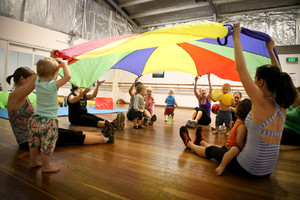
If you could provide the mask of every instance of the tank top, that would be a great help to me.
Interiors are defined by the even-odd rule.
[[[23,106],[20,108],[16,110],[14,110],[8,111],[9,120],[14,134],[18,144],[22,144],[28,142],[28,123],[30,118],[34,113],[34,108],[28,99],[26,97],[26,100]]]
[[[236,130],[239,125],[244,125],[244,122],[240,121],[241,120],[236,120],[235,124],[234,122],[234,127],[231,129],[229,137],[227,139],[226,148],[233,146],[237,146],[236,138],[237,136]]]
[[[81,115],[82,114],[86,114],[87,112],[87,107],[86,109],[87,104],[87,100],[85,94],[80,100],[75,103],[71,104],[68,99],[67,103],[69,107],[69,117],[76,117]],[[67,100],[68,98],[69,100],[69,96],[72,95],[75,97],[77,96],[77,94],[73,92],[71,92],[68,96]]]
[[[276,103],[274,99],[272,99],[276,109],[274,113],[271,117],[261,124],[255,124],[252,119],[251,110],[247,116],[245,122],[246,127],[248,131],[246,144],[242,151],[237,157],[238,162],[245,170],[254,175],[258,176],[262,176],[271,174],[273,170],[277,160],[279,153],[280,142],[276,144],[269,144],[263,141],[260,137],[260,135],[275,136],[282,136],[282,131],[276,132],[271,131],[263,130],[263,128],[273,121],[278,113],[285,123],[284,113],[280,110],[280,106]]]
[[[207,100],[207,96],[206,98],[206,102],[203,104],[201,104],[201,99],[199,102],[199,107],[203,108],[209,117],[210,117],[210,115],[211,103]]]

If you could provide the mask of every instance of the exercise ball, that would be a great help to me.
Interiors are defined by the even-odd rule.
[[[211,96],[213,101],[220,101],[223,95],[223,93],[221,89],[214,89],[212,92]]]
[[[224,94],[221,99],[221,101],[224,105],[228,106],[232,105],[233,97],[231,94],[227,93],[228,94]]]
[[[217,114],[217,110],[218,111],[220,106],[218,105],[220,104],[214,104],[211,109],[212,113]]]

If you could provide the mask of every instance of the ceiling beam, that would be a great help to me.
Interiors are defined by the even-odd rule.
[[[132,6],[140,4],[155,1],[153,0],[137,0],[133,1],[125,3],[119,4],[119,6],[120,8]]]
[[[208,16],[206,17],[196,18],[192,18],[184,20],[169,21],[160,23],[156,23],[146,24],[140,26],[141,28],[145,28],[158,26],[171,25],[169,24],[183,23],[197,21],[210,20],[214,21],[213,16]]]
[[[278,7],[263,9],[258,9],[247,11],[243,11],[239,12],[229,13],[219,14],[219,17],[229,17],[231,16],[242,15],[256,13],[266,12],[277,11],[281,11],[295,9],[299,9],[300,7],[299,5],[296,5],[292,6],[286,6]]]
[[[170,7],[159,9],[158,9],[151,11],[141,13],[133,15],[128,16],[133,19],[134,18],[138,18],[150,16],[156,15],[169,13],[171,12],[175,12],[183,10],[192,9],[196,7],[202,7],[209,6],[209,4],[208,3],[205,3],[201,4],[196,4],[183,6],[177,7]]]
[[[137,29],[140,29],[138,25],[122,10],[113,0],[106,0],[116,11],[117,9],[118,14],[119,12],[121,16],[122,16],[131,24]]]

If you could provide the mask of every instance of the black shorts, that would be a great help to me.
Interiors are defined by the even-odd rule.
[[[211,119],[206,112],[202,107],[198,108],[200,107],[195,107],[195,109],[193,110],[197,111],[197,113],[200,111],[202,111],[202,117],[199,119],[198,124],[201,125],[209,125],[211,123]]]
[[[138,119],[138,120],[142,120],[143,116],[143,112],[133,110],[133,119],[139,118]]]

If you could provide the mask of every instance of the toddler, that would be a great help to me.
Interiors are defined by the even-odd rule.
[[[232,129],[231,130],[229,137],[227,138],[227,142],[225,146],[227,152],[225,153],[219,166],[215,169],[216,175],[221,175],[225,169],[226,167],[235,156],[242,150],[244,146],[246,141],[247,131],[245,124],[245,120],[248,114],[251,109],[252,104],[251,100],[247,98],[240,102],[236,110],[236,115],[237,119]]]
[[[172,117],[172,121],[174,117],[174,114],[175,106],[178,107],[177,103],[175,99],[174,94],[175,93],[174,89],[169,89],[168,94],[169,94],[165,101],[166,105],[167,103],[164,114],[165,120],[166,123],[169,115],[173,116]]]
[[[146,87],[142,84],[141,84],[137,86],[136,91],[137,93],[134,98],[133,108],[133,118],[134,128],[137,129],[141,129],[143,128],[142,125],[143,112],[145,111],[145,101]]]
[[[53,153],[56,143],[58,136],[58,122],[57,117],[58,103],[57,105],[58,96],[57,94],[58,88],[62,86],[70,80],[71,76],[67,63],[67,61],[63,61],[61,58],[44,58],[39,60],[37,64],[37,74],[38,76],[35,82],[37,101],[36,100],[37,105],[34,114],[29,121],[29,138],[28,136],[29,143],[30,157],[29,168],[38,167],[42,166],[42,172],[57,172],[61,170],[56,167],[50,165],[50,157]],[[59,64],[61,64],[63,68],[64,77],[58,80],[57,80],[59,68]],[[37,160],[38,151],[39,146],[41,151],[42,163]]]
[[[146,104],[145,109],[148,110],[151,116],[150,120],[149,125],[152,125],[156,120],[157,119],[155,114],[154,113],[154,108],[155,100],[152,94],[152,88],[150,87],[148,87],[146,91],[147,93],[145,98]],[[146,116],[144,119],[144,125],[146,125],[149,119]]]
[[[230,104],[229,106],[222,103],[222,100],[220,100],[220,107],[217,113],[216,120],[216,130],[213,131],[212,134],[218,134],[219,130],[219,126],[225,123],[226,129],[226,135],[230,134],[229,133],[230,123],[232,120],[231,110],[230,109]],[[226,83],[222,86],[222,90],[224,94],[228,94],[231,90],[231,88],[230,84]],[[234,100],[232,100],[232,105],[234,104]]]

